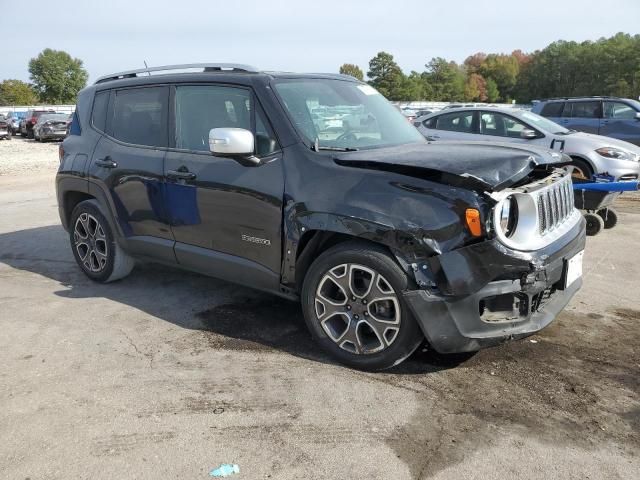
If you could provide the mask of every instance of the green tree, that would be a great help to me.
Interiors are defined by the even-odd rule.
[[[36,58],[32,58],[29,62],[29,71],[36,90],[42,101],[53,104],[74,103],[78,92],[86,86],[88,75],[80,59],[73,58],[67,53],[46,48]]]
[[[404,81],[404,74],[400,68],[394,60],[392,55],[386,52],[379,52],[375,57],[370,60],[369,65],[369,70],[367,75],[370,80],[369,84],[375,88],[383,95],[390,100],[404,100],[402,97],[402,85]]]
[[[364,78],[363,72],[360,67],[354,64],[345,63],[340,67],[339,72],[340,74],[349,75],[357,79],[362,81]]]
[[[0,105],[6,106],[15,105],[32,105],[38,103],[39,101],[38,97],[32,87],[32,86],[23,81],[12,79],[8,79],[0,83]]]
[[[426,66],[426,71],[424,75],[425,80],[431,88],[433,100],[440,101],[460,101],[464,100],[465,94],[465,75],[463,69],[458,66],[455,62],[449,62],[443,58],[438,57],[432,59]]]
[[[493,79],[490,78],[486,80],[486,88],[487,100],[491,103],[497,102],[500,97],[500,93],[497,84]]]
[[[502,100],[507,101],[513,98],[514,93],[517,82],[520,69],[520,64],[517,57],[513,55],[499,54],[489,54],[479,68],[479,72],[484,78],[493,80],[497,85]]]

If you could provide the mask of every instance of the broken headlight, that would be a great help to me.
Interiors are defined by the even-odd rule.
[[[517,226],[518,220],[518,203],[516,199],[512,194],[501,201],[500,208],[500,227],[504,235],[508,238],[512,236]]]

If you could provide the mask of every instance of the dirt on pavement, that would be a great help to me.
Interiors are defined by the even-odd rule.
[[[240,478],[327,479],[432,479],[491,478],[640,479],[640,286],[637,232],[640,227],[640,195],[626,195],[619,201],[620,221],[616,228],[588,238],[584,269],[584,287],[555,322],[535,336],[471,355],[443,356],[421,351],[390,372],[362,373],[337,365],[310,340],[297,304],[206,277],[152,264],[139,264],[128,279],[105,286],[89,281],[74,263],[66,234],[59,225],[53,182],[57,160],[57,146],[18,138],[0,143],[0,403],[0,477],[13,479],[96,478],[209,478],[208,471],[223,462],[240,465]]]

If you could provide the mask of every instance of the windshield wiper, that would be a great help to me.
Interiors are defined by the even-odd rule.
[[[350,147],[343,147],[323,146],[319,146],[318,148],[317,146],[317,151],[336,151],[345,152],[358,151],[358,148]]]

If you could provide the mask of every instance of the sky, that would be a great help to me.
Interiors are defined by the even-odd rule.
[[[493,0],[395,0],[391,1],[305,0],[170,0],[115,0],[60,2],[33,0],[27,12],[14,0],[0,0],[0,29],[3,33],[4,46],[0,55],[0,80],[11,78],[29,81],[28,60],[46,48],[64,50],[83,61],[91,82],[101,75],[143,67],[145,60],[149,66],[205,62],[229,62],[250,64],[260,69],[305,72],[336,72],[342,63],[356,63],[366,73],[369,60],[381,50],[391,53],[404,72],[424,70],[424,63],[437,56],[460,62],[475,52],[507,53],[516,49],[531,52],[559,39],[576,41],[593,40],[620,32],[640,34],[640,0]]]

